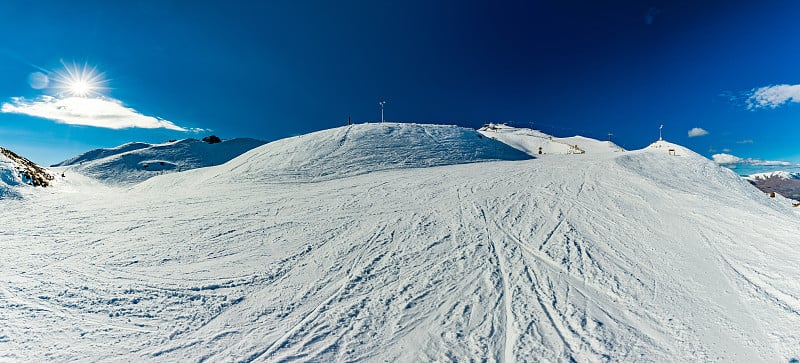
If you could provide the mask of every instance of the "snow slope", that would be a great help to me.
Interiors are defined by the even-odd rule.
[[[454,153],[454,165],[402,168],[409,165],[432,165],[443,156],[403,163],[403,148],[425,149],[399,142],[393,149],[378,149],[388,133],[459,133],[445,127],[416,125],[400,131],[371,126],[336,129],[265,145],[223,165],[156,177],[131,189],[109,187],[97,190],[68,178],[54,190],[75,191],[44,193],[36,199],[2,201],[0,243],[5,247],[0,259],[0,360],[45,361],[422,361],[708,361],[787,362],[800,356],[800,279],[798,241],[800,215],[753,188],[735,174],[682,147],[664,142],[631,152],[549,156],[538,160],[466,162],[472,154]],[[503,158],[489,153],[473,161]],[[353,163],[340,156],[362,156]],[[188,173],[196,183],[185,188]],[[358,168],[353,172],[337,170],[343,166]],[[298,153],[318,156],[313,162]]]
[[[128,143],[111,149],[96,149],[69,159],[54,165],[54,167],[64,167],[63,171],[67,174],[74,172],[95,178],[107,184],[129,185],[137,183],[157,175],[222,164],[253,148],[263,145],[263,141],[246,138],[236,138],[213,144],[194,139],[187,139],[159,144],[135,143]]]
[[[600,141],[580,136],[576,136],[564,138],[557,138],[539,131],[525,128],[518,128],[502,124],[489,124],[479,129],[480,133],[490,138],[498,140],[526,153],[533,156],[538,156],[540,147],[543,155],[554,154],[559,154],[610,153],[623,151],[625,150],[609,141]]]

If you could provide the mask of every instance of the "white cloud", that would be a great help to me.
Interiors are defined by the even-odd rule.
[[[752,144],[755,142],[751,139],[746,139],[744,140],[738,141],[735,143],[740,144]]]
[[[792,85],[782,84],[763,87],[753,90],[747,101],[747,108],[752,110],[760,108],[775,108],[785,103],[789,102],[800,103],[800,85]]]
[[[746,159],[747,163],[751,165],[766,166],[788,166],[792,165],[792,163],[785,161],[772,161],[768,160],[752,159],[748,159],[750,158]]]
[[[704,136],[709,134],[709,132],[704,129],[697,127],[695,127],[688,131],[688,137],[695,137]]]
[[[793,165],[789,162],[783,161],[775,161],[763,160],[755,158],[742,158],[728,154],[722,153],[712,155],[713,161],[721,165],[745,164],[749,165],[762,166],[786,166]]]
[[[52,120],[59,123],[116,129],[135,128],[144,128],[149,129],[162,128],[179,131],[191,131],[172,122],[156,117],[144,115],[132,108],[126,107],[120,101],[109,98],[94,98],[74,97],[58,98],[50,96],[41,96],[35,99],[30,100],[20,97],[13,97],[10,103],[4,103],[0,109],[4,113],[11,113],[22,114]]]
[[[712,157],[713,161],[720,165],[733,164],[737,164],[744,159],[737,157],[733,155],[721,153],[722,154],[716,154],[712,155]]]

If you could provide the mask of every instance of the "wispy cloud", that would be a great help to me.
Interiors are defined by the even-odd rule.
[[[780,84],[782,85],[773,85],[759,88],[752,91],[747,101],[747,108],[751,110],[762,108],[776,108],[788,102],[800,103],[800,84],[796,85]]]
[[[729,154],[722,153],[712,155],[713,161],[721,165],[729,165],[742,164],[760,166],[786,166],[793,165],[789,162],[785,161],[775,161],[763,160],[755,158],[743,158]]]
[[[691,137],[696,137],[708,135],[710,133],[704,129],[697,127],[695,127],[688,131],[688,137],[693,138]]]
[[[752,144],[755,142],[751,139],[744,139],[746,140],[742,140],[735,142],[738,144]]]
[[[105,97],[90,98],[82,97],[72,97],[60,98],[49,96],[41,96],[35,99],[27,99],[20,97],[13,97],[10,102],[4,103],[0,109],[4,113],[11,113],[22,114],[46,119],[65,124],[90,126],[113,129],[140,128],[151,129],[162,128],[171,130],[187,132],[192,130],[179,126],[170,121],[156,117],[144,115],[132,108],[124,106],[121,101]]]

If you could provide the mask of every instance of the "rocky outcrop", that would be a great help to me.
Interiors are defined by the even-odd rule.
[[[47,170],[27,159],[7,149],[0,147],[0,153],[7,158],[16,164],[15,168],[24,183],[35,186],[47,187],[54,178],[54,176]]]

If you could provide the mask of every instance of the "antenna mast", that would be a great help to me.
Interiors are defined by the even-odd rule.
[[[380,101],[379,104],[381,108],[381,123],[384,123],[384,106],[386,102],[387,101]]]
[[[662,130],[664,125],[662,124],[661,123],[659,130],[659,141],[663,141],[662,134]]]

